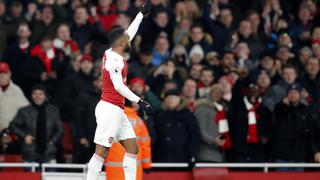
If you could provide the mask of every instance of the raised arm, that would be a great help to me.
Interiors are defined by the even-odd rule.
[[[130,38],[130,40],[131,42],[137,32],[141,22],[142,22],[143,16],[144,15],[140,12],[139,12],[133,21],[129,26],[127,30],[126,31],[128,34]]]
[[[151,5],[151,4],[150,0],[149,0],[142,6],[141,10],[136,16],[132,23],[131,23],[126,31],[128,34],[130,38],[130,40],[131,42],[137,32],[139,28],[140,24],[142,21],[143,17],[148,15],[150,11]]]

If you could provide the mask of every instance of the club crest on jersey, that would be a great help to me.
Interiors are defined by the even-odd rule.
[[[111,143],[112,145],[112,143],[114,139],[113,137],[109,137],[108,141],[110,145]]]

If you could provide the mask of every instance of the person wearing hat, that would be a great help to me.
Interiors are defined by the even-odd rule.
[[[287,94],[285,98],[279,103],[275,106],[274,111],[274,122],[271,141],[272,143],[271,157],[275,163],[276,162],[285,163],[306,162],[306,158],[309,152],[308,148],[310,140],[310,129],[309,125],[311,121],[311,118],[308,114],[306,105],[302,104],[300,100],[301,98],[301,92],[302,88],[300,84],[294,83],[289,85],[287,89]],[[277,168],[278,171],[303,171],[303,168]]]
[[[188,110],[187,104],[183,104],[178,90],[174,89],[166,92],[163,103],[162,110],[159,110],[155,116],[154,123],[156,134],[155,144],[152,151],[153,153],[153,158],[152,158],[154,162],[192,162],[192,158],[193,160],[197,154],[200,143],[200,133],[198,124],[196,119],[193,113]]]
[[[48,162],[52,163],[56,162],[56,158],[57,146],[60,142],[63,133],[63,129],[62,124],[60,120],[60,114],[58,108],[47,101],[47,90],[45,86],[40,84],[37,84],[32,87],[31,94],[31,104],[27,106],[20,109],[10,124],[9,128],[12,132],[16,134],[21,141],[22,145],[22,153],[24,161],[31,162],[48,163]]]
[[[161,108],[161,102],[155,94],[150,90],[149,86],[147,86],[144,79],[137,77],[133,78],[129,81],[129,87],[132,91],[133,92],[140,97],[141,97],[147,101],[148,102],[150,102],[150,105],[156,110],[162,109]],[[144,114],[141,109],[139,112],[140,115],[144,115]]]
[[[189,60],[190,62],[188,63],[193,64],[197,64],[202,63],[202,61],[204,58],[204,51],[200,45],[197,44],[193,46],[190,51],[189,56]]]
[[[0,131],[8,127],[9,124],[12,120],[16,114],[19,109],[20,108],[28,105],[29,103],[27,99],[23,93],[20,87],[15,84],[11,79],[11,72],[8,64],[4,62],[0,62]]]

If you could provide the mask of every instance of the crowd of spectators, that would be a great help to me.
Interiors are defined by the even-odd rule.
[[[134,103],[133,105],[146,123],[152,139],[152,157],[155,162],[304,162],[320,162],[320,5],[318,1],[304,0],[151,0],[153,5],[150,15],[144,19],[138,32],[131,45],[131,52],[127,56],[129,66],[128,85],[133,92],[147,100],[158,111],[154,117],[147,117]],[[0,0],[0,111],[1,153],[16,153],[20,146],[25,161],[54,162],[52,161],[85,163],[93,150],[93,137],[95,128],[94,109],[101,92],[101,58],[108,47],[107,36],[111,28],[120,26],[127,28],[144,2],[139,0]],[[63,128],[66,134],[71,134],[73,147],[71,156],[64,156],[65,151],[62,145]],[[70,124],[69,129],[61,124]]]

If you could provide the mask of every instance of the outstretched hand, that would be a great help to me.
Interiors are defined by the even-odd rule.
[[[145,111],[148,116],[151,116],[155,114],[155,112],[152,106],[147,102],[141,99],[140,99],[138,103],[138,104],[143,111]]]
[[[151,4],[150,0],[148,0],[142,5],[141,12],[144,16],[147,16],[150,12],[152,4]]]

